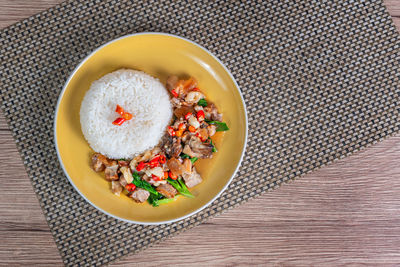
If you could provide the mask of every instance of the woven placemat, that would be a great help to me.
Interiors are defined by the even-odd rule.
[[[65,264],[71,266],[82,265],[93,266],[107,263],[125,254],[139,251],[171,235],[192,227],[228,208],[235,206],[267,190],[275,188],[281,183],[302,175],[399,131],[399,36],[381,1],[250,1],[246,3],[227,1],[191,1],[178,3],[174,1],[114,1],[68,1],[1,31],[1,64],[1,106],[10,126],[37,195]],[[79,61],[95,48],[108,41],[123,35],[143,31],[166,32],[186,37],[208,48],[229,67],[241,88],[248,108],[249,136],[246,154],[238,174],[224,194],[210,206],[198,214],[182,221],[162,226],[143,226],[120,222],[101,213],[85,202],[67,181],[59,165],[53,143],[53,124],[55,104],[66,79]]]

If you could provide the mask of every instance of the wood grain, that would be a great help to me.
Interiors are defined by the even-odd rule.
[[[111,266],[154,265],[209,265],[236,265],[240,266],[257,265],[282,265],[286,266],[303,265],[400,265],[400,135],[397,135],[352,156],[334,163],[277,190],[263,195],[221,215],[193,229],[181,234],[136,255],[131,255],[116,262]],[[10,132],[2,114],[0,116],[0,266],[61,266],[62,262],[23,165]],[[39,12],[62,1],[60,0],[38,0],[24,1],[0,0],[0,27],[3,28],[19,20]],[[385,3],[398,28],[400,28],[400,0],[390,0]]]

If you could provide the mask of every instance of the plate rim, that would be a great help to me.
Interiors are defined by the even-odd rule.
[[[109,41],[103,44],[92,51],[84,58],[80,62],[71,73],[65,82],[62,90],[59,95],[55,109],[53,127],[54,144],[57,153],[57,157],[61,167],[69,182],[82,198],[92,206],[104,214],[121,221],[134,224],[147,225],[159,225],[173,223],[187,218],[198,213],[207,207],[217,199],[227,188],[231,183],[234,177],[237,173],[243,160],[247,145],[248,137],[248,125],[247,108],[241,90],[234,77],[227,67],[209,50],[193,41],[184,37],[168,33],[158,32],[141,32],[139,33],[135,33],[124,35]],[[245,137],[244,144],[239,161],[233,173],[228,181],[224,186],[214,197],[201,207],[185,215],[174,219],[156,222],[143,222],[122,218],[112,214],[102,209],[90,201],[76,186],[67,172],[61,159],[60,152],[57,144],[57,118],[60,104],[68,85],[78,70],[87,60],[104,47],[109,45],[122,39],[142,35],[162,35],[177,38],[193,44],[203,50],[219,63],[227,73],[235,85],[240,96],[240,98],[244,108],[245,126]]]

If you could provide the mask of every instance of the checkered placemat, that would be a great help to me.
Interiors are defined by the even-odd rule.
[[[399,35],[381,1],[282,1],[278,0],[241,2],[237,1],[156,1],[99,0],[95,1],[68,1],[2,30],[0,34],[1,53],[0,74],[1,107],[8,121],[45,215],[65,264],[69,266],[94,266],[107,263],[125,254],[139,251],[171,235],[192,227],[228,208],[233,207],[286,181],[302,175],[391,135],[399,130],[400,123],[399,108]],[[249,124],[249,135],[247,151],[242,165],[231,185],[218,200],[198,214],[182,221],[160,226],[146,226],[124,223],[104,215],[85,202],[67,181],[58,163],[53,141],[53,120],[57,98],[69,74],[88,53],[105,42],[126,34],[145,31],[166,32],[186,37],[208,48],[230,69],[241,88],[248,108]]]

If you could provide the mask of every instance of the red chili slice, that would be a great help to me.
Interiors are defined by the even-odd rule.
[[[116,108],[115,112],[116,112],[122,116],[124,114],[124,110],[121,106],[117,105]]]
[[[170,170],[168,173],[170,178],[174,180],[176,180],[178,178],[177,175],[173,174]]]
[[[196,115],[196,116],[199,121],[203,121],[205,117],[205,114],[203,110],[199,110]]]
[[[115,112],[117,112],[121,117],[116,119],[113,123],[114,125],[118,125],[118,126],[122,125],[125,121],[132,119],[133,115],[131,113],[127,112],[125,112],[123,108],[121,106],[117,105],[116,104],[116,108]]]
[[[131,183],[132,184],[128,184],[124,187],[128,190],[127,191],[131,192],[135,190],[136,188],[136,186],[135,185]]]
[[[188,120],[189,118],[192,114],[193,113],[189,112],[185,115],[185,119]]]
[[[141,162],[137,165],[136,170],[139,172],[144,169],[147,165],[147,163],[146,163],[142,161],[143,162]]]
[[[120,126],[127,120],[123,118],[122,118],[118,118],[111,123],[114,125]]]
[[[170,126],[169,125],[167,130],[170,136],[175,136],[175,134],[176,134],[174,129]]]
[[[152,179],[156,181],[160,181],[163,179],[153,174],[152,175]]]
[[[158,160],[159,159],[152,159],[152,160],[148,162],[150,163],[148,163],[150,168],[154,168],[159,166],[160,164]]]
[[[186,129],[186,125],[184,123],[180,123],[178,127],[179,130],[184,131]]]
[[[171,89],[171,93],[176,99],[178,96],[178,94],[175,90],[174,88],[172,91]]]
[[[166,157],[164,155],[160,155],[159,160],[160,163],[162,164],[166,163]]]

